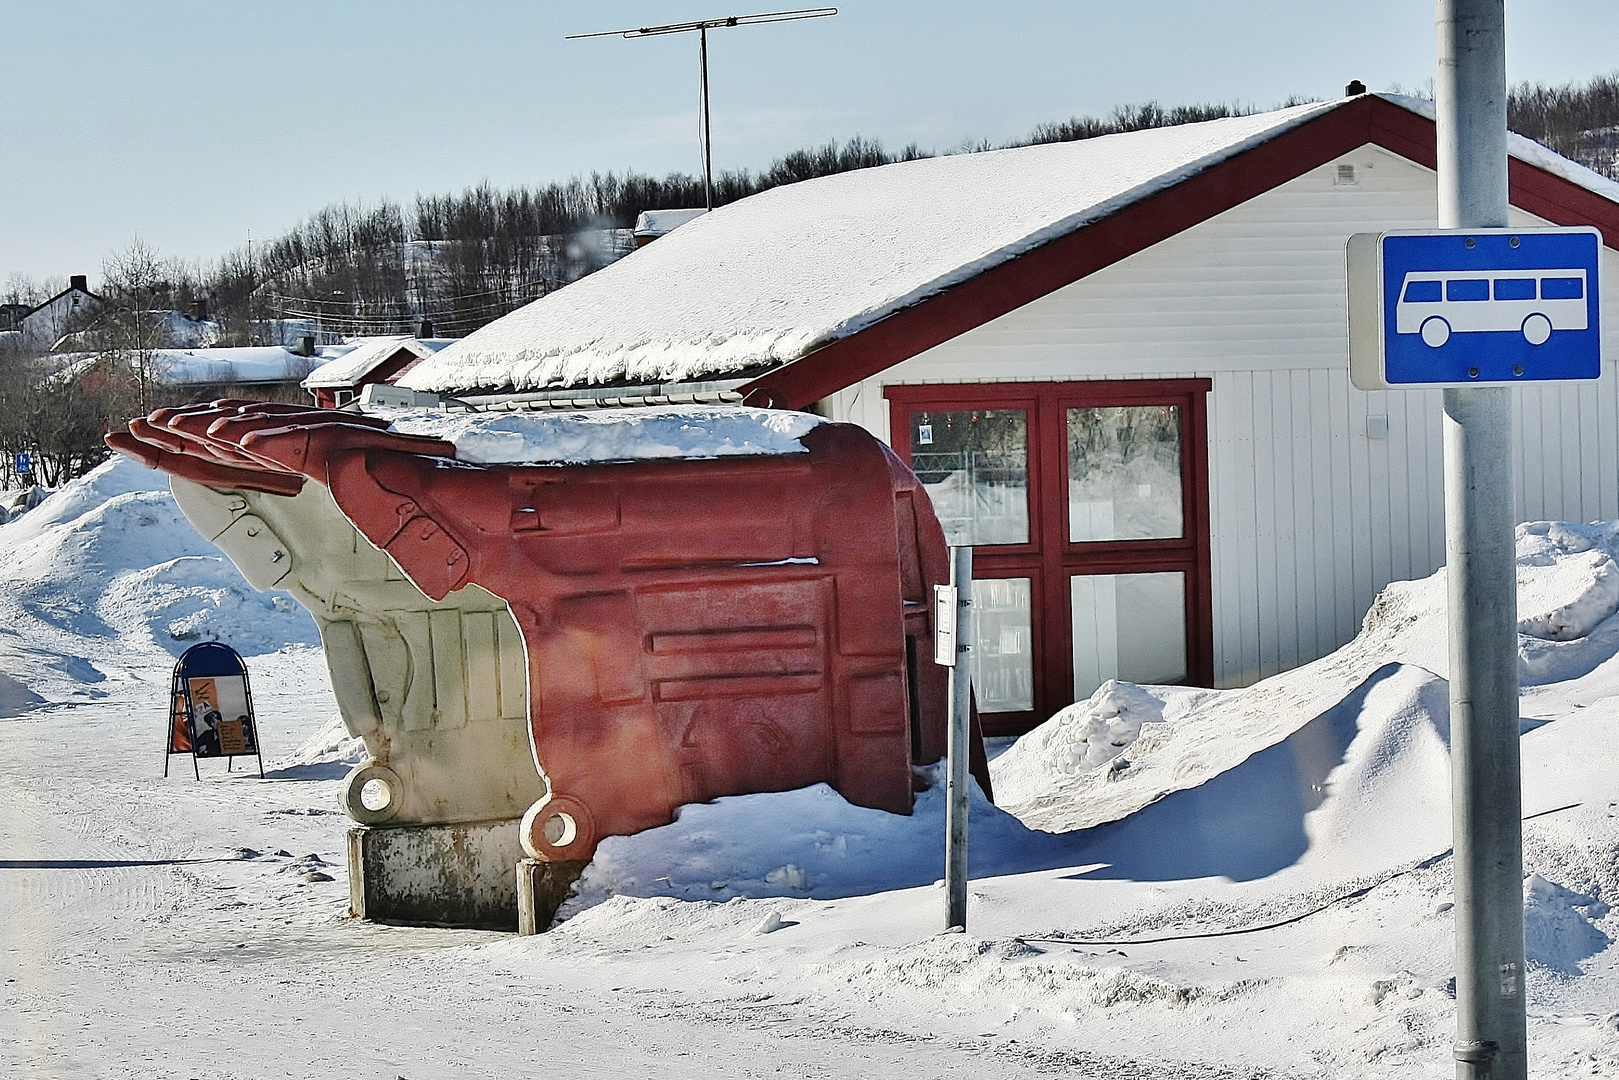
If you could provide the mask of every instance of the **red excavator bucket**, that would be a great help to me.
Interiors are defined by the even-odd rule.
[[[432,601],[474,584],[508,603],[526,651],[530,745],[546,791],[523,818],[522,843],[536,859],[588,859],[601,839],[667,824],[683,803],[827,782],[854,804],[909,814],[915,765],[936,761],[945,751],[947,671],[932,664],[931,587],[949,574],[943,533],[920,483],[889,449],[859,427],[823,422],[801,437],[804,453],[575,465],[474,465],[457,461],[451,443],[388,431],[377,418],[225,403],[162,412],[107,440],[121,452],[220,492],[246,490],[289,499],[308,477],[327,487],[343,515]],[[387,766],[387,732],[366,738],[377,764]],[[972,770],[988,792],[987,770],[975,729]],[[453,808],[453,790],[415,804]]]

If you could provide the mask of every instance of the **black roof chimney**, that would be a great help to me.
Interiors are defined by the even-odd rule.
[[[429,339],[433,337],[434,330],[434,326],[431,320],[426,318],[422,318],[418,320],[415,336],[419,339]]]
[[[1345,96],[1357,96],[1367,93],[1367,86],[1361,81],[1357,79],[1348,83],[1345,89]]]
[[[87,281],[87,275],[70,275],[69,289],[88,292]]]

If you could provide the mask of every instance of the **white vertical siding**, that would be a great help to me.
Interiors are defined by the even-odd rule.
[[[1348,383],[1343,249],[1350,232],[1434,226],[1434,173],[1370,145],[832,396],[829,414],[889,438],[889,413],[884,384],[1209,377],[1214,385],[1208,401],[1215,672],[1220,685],[1244,684],[1324,655],[1352,637],[1376,592],[1392,580],[1426,576],[1444,558],[1440,394],[1436,391],[1361,392]],[[1515,477],[1519,519],[1599,520],[1619,514],[1619,253],[1604,251],[1605,374],[1596,383],[1526,386],[1517,394]],[[1339,163],[1355,164],[1359,183],[1337,184]],[[1370,438],[1367,419],[1386,418],[1387,438]],[[1515,211],[1515,224],[1544,223]]]

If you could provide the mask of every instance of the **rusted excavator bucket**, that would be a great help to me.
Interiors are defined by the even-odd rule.
[[[231,401],[158,412],[107,439],[114,449],[171,473],[182,509],[260,587],[288,587],[319,621],[342,712],[374,759],[351,773],[344,800],[351,815],[367,824],[440,823],[522,817],[521,843],[536,859],[587,860],[601,839],[667,824],[682,803],[828,782],[854,804],[909,814],[915,765],[936,761],[945,751],[946,671],[932,664],[930,586],[947,578],[944,536],[922,487],[890,450],[857,426],[821,423],[800,439],[807,453],[582,465],[475,465],[457,461],[453,444],[389,431],[386,418]],[[972,770],[988,791],[981,742],[975,738]]]

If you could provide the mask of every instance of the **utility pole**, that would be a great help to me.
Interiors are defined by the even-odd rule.
[[[707,30],[712,29],[804,20],[833,16],[839,12],[836,7],[813,8],[726,17],[612,31],[567,35],[565,41],[608,36],[616,36],[626,39],[664,36],[695,31],[699,33],[700,100],[699,131],[702,155],[706,210],[713,210],[712,152],[711,147],[707,39]]]
[[[1510,386],[1463,386],[1443,390],[1443,424],[1449,633],[1457,1021],[1456,1072],[1457,1080],[1523,1080],[1527,1076],[1523,922],[1519,695],[1512,469],[1512,392]],[[1438,215],[1441,229],[1505,228],[1508,224],[1508,190],[1504,0],[1436,0]]]

